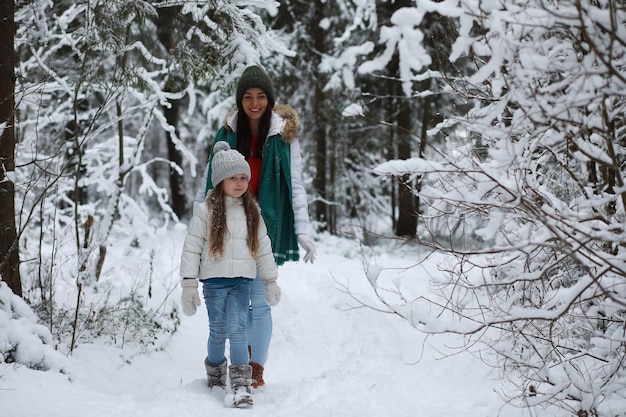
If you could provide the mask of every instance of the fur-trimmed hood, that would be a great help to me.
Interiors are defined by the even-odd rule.
[[[272,114],[269,136],[280,134],[283,141],[291,144],[297,137],[299,125],[299,119],[296,110],[289,105],[283,104],[279,104],[274,106]],[[238,109],[235,107],[229,112],[224,121],[224,125],[229,129],[234,132],[236,131],[236,124]]]

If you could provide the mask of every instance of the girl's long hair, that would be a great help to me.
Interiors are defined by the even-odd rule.
[[[209,254],[214,259],[224,254],[224,240],[228,232],[226,214],[226,206],[225,199],[226,195],[223,190],[223,182],[219,182],[212,191],[207,199],[207,203],[210,215],[210,220],[208,225],[209,245]],[[247,245],[253,258],[257,260],[257,254],[259,247],[258,225],[261,220],[260,210],[255,199],[251,193],[247,192],[241,197],[246,216],[247,230]]]
[[[244,108],[238,108],[237,123],[237,144],[236,146],[238,151],[245,156],[254,155],[258,157],[262,157],[263,148],[269,132],[272,114],[272,109],[268,104],[268,106],[260,121],[259,128],[259,139],[254,150],[250,149],[251,145],[251,132],[248,117],[243,109]]]

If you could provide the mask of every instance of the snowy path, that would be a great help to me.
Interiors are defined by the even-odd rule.
[[[336,417],[410,417],[495,417],[498,413],[498,399],[486,367],[469,355],[458,355],[441,360],[438,352],[449,339],[427,339],[397,317],[363,308],[349,309],[354,303],[337,282],[349,283],[352,293],[368,294],[368,287],[360,260],[351,258],[351,251],[336,247],[334,241],[320,244],[315,265],[289,264],[279,268],[279,282],[283,290],[283,300],[274,309],[274,335],[265,374],[266,386],[254,394],[255,406],[249,410],[227,409],[219,395],[208,393],[202,362],[205,355],[207,329],[204,305],[192,318],[183,318],[182,327],[163,351],[135,357],[126,363],[118,349],[82,345],[71,360],[75,368],[72,383],[63,375],[3,367],[0,373],[0,417],[140,417],[228,416],[232,415],[261,416]],[[396,267],[404,261],[387,257],[383,262]]]

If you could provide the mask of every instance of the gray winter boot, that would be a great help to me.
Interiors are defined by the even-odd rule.
[[[229,367],[230,377],[230,382],[233,393],[233,407],[238,408],[248,408],[253,406],[253,399],[251,393],[251,385],[252,367],[248,365],[232,365]]]
[[[214,386],[225,388],[226,384],[227,368],[227,361],[225,357],[222,363],[216,366],[210,366],[207,356],[204,361],[205,368],[206,368],[208,384],[209,387],[216,387]]]

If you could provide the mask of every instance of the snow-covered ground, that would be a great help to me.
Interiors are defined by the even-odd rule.
[[[445,357],[448,346],[459,346],[459,341],[450,336],[426,337],[399,317],[369,308],[358,308],[350,294],[376,302],[365,274],[359,246],[353,241],[324,236],[318,243],[318,258],[314,264],[290,263],[279,268],[279,283],[283,291],[283,299],[273,310],[274,333],[265,375],[266,386],[254,393],[255,407],[245,410],[225,408],[222,392],[208,392],[203,361],[206,354],[207,316],[203,305],[194,317],[183,317],[180,329],[162,350],[140,355],[129,355],[126,351],[108,346],[81,344],[70,359],[71,375],[35,371],[12,364],[0,364],[0,417],[140,417],[227,416],[231,415],[320,417],[355,416],[390,417],[505,417],[526,415],[522,410],[501,409],[502,402],[496,393],[499,386],[496,373],[469,353]],[[416,249],[377,254],[376,263],[382,270],[379,280],[410,282],[412,289],[427,291],[427,275],[436,271],[434,258],[419,267],[405,268],[416,263]],[[155,240],[156,247],[161,242],[159,257],[177,260],[184,236],[184,230],[168,231],[169,237]],[[178,287],[174,295],[177,300],[180,295]]]

